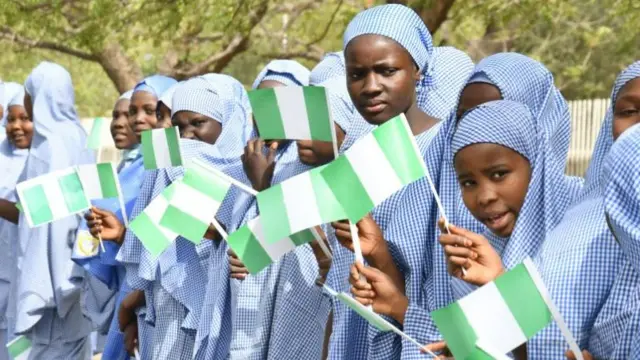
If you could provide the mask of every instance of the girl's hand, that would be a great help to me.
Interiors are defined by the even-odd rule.
[[[317,278],[315,282],[317,286],[322,286],[325,282],[332,263],[332,259],[326,255],[320,246],[317,240],[314,240],[310,245],[318,265],[318,269],[319,273]],[[322,229],[318,226],[316,226],[316,232],[320,235],[321,239],[330,251],[328,243],[326,240],[326,236]]]
[[[500,257],[493,248],[485,237],[462,228],[449,224],[450,235],[444,232],[441,234],[439,242],[443,246],[447,260],[447,264],[449,273],[458,278],[475,285],[481,286],[496,279],[500,275],[505,272]],[[463,267],[466,271],[466,273],[462,271]]]
[[[425,345],[421,350],[421,352],[426,353],[434,353],[439,354],[436,359],[448,359],[452,358],[452,355],[447,345],[444,341],[440,341],[440,342],[433,343],[428,345]]]
[[[369,214],[357,223],[358,233],[362,254],[366,258],[367,262],[376,267],[381,267],[377,265],[382,261],[386,261],[390,259],[390,254],[388,250],[387,245],[380,228]],[[342,246],[354,252],[352,237],[348,220],[344,220],[339,222],[334,222],[331,224],[335,231],[336,238]]]
[[[124,331],[124,341],[125,349],[129,355],[134,356],[134,351],[138,345],[138,324],[137,320],[127,325]]]
[[[231,271],[230,277],[233,279],[244,280],[249,273],[246,267],[230,247],[227,252],[230,266],[230,273]]]
[[[123,241],[126,228],[124,226],[119,220],[114,213],[94,207],[92,207],[90,211],[85,214],[85,219],[89,228],[91,235],[97,238],[101,237],[103,240],[115,242],[119,245],[121,245]]]
[[[278,143],[274,142],[269,146],[267,155],[263,153],[264,141],[259,138],[249,140],[241,158],[244,170],[251,183],[253,188],[257,191],[261,191],[270,187],[275,167],[275,159]]]
[[[405,313],[408,307],[408,299],[403,292],[398,289],[390,277],[376,268],[366,267],[357,261],[351,268],[349,281],[352,286],[351,291],[357,301],[366,306],[371,305],[373,309],[376,313],[383,314],[391,317],[403,325]],[[362,280],[361,276],[365,277],[366,281]]]
[[[137,321],[137,316],[134,311],[139,307],[145,305],[145,301],[144,292],[140,290],[134,290],[126,296],[123,300],[120,307],[118,314],[118,319],[120,331],[124,332],[129,325]]]

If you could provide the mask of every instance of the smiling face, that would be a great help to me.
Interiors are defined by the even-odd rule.
[[[120,150],[129,149],[133,147],[137,143],[137,139],[131,127],[128,119],[129,105],[129,100],[125,99],[119,99],[116,103],[112,112],[112,119],[110,129],[116,148]]]
[[[350,41],[345,50],[347,84],[350,96],[356,108],[366,121],[375,125],[379,125],[399,114],[404,113],[415,103],[416,93],[416,83],[420,78],[420,73],[408,51],[392,39],[383,36],[367,34],[359,36]]]
[[[8,107],[6,134],[10,142],[18,149],[26,149],[30,147],[33,135],[33,123],[28,115],[26,110],[23,106],[17,105],[13,105]]]
[[[458,151],[454,158],[454,164],[465,205],[476,219],[484,224],[496,235],[502,237],[509,237],[513,231],[516,221],[524,202],[531,177],[531,169],[529,161],[517,152],[504,146],[488,143],[479,143],[470,145]]]
[[[129,122],[139,142],[141,138],[141,134],[143,131],[153,129],[157,127],[157,121],[158,123],[156,112],[158,99],[157,101],[156,96],[146,91],[137,91],[132,95],[129,107]]]
[[[178,127],[181,137],[183,138],[201,141],[210,144],[214,144],[217,140],[222,130],[222,126],[218,121],[206,116],[195,112],[187,111],[180,111],[173,115],[172,124]]]
[[[636,78],[626,83],[624,87],[620,91],[615,102],[613,111],[614,115],[613,124],[613,136],[615,140],[627,129],[636,124],[640,123],[640,78]]]

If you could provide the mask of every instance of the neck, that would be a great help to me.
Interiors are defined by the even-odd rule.
[[[434,126],[438,121],[436,118],[432,117],[425,113],[414,103],[405,113],[406,118],[414,136],[418,135]]]

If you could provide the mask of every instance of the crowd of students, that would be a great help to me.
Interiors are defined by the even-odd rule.
[[[356,224],[364,263],[355,262],[350,228],[346,220],[323,225],[319,230],[332,249],[329,259],[316,242],[295,248],[259,273],[251,275],[212,225],[199,246],[180,237],[160,256],[154,257],[127,227],[117,200],[97,202],[84,217],[73,216],[31,229],[17,207],[16,184],[66,167],[96,162],[75,111],[73,85],[68,71],[56,64],[44,61],[33,70],[23,85],[3,83],[2,106],[6,136],[0,144],[0,334],[3,344],[23,334],[32,342],[30,359],[89,359],[96,346],[89,337],[95,331],[104,338],[98,347],[103,359],[226,359],[430,359],[427,349],[448,357],[448,349],[429,313],[460,299],[530,257],[538,268],[552,298],[587,359],[640,359],[640,126],[640,69],[640,60],[622,71],[613,85],[610,104],[585,178],[564,175],[571,132],[569,107],[542,63],[517,53],[496,53],[474,64],[464,52],[451,47],[434,47],[428,30],[418,15],[404,5],[381,5],[359,12],[345,29],[343,50],[329,54],[311,71],[293,60],[273,60],[258,74],[252,89],[310,85],[326,87],[340,153],[364,135],[399,114],[405,114],[439,197],[426,178],[405,186]],[[154,198],[185,173],[182,167],[145,171],[139,146],[143,130],[177,126],[183,158],[200,159],[258,191],[334,160],[333,144],[325,141],[264,141],[255,127],[248,96],[242,84],[228,75],[208,74],[179,82],[163,75],[150,75],[115,101],[110,129],[116,146],[124,155],[118,171],[129,220],[136,218]],[[554,322],[509,356],[519,359],[565,359],[579,356],[570,352],[558,325]],[[233,188],[215,218],[230,233],[260,214],[255,197]],[[422,350],[393,332],[383,332],[323,291],[322,284],[349,293],[424,345]],[[97,236],[104,240],[105,250],[99,248]],[[9,358],[3,346],[0,359]]]

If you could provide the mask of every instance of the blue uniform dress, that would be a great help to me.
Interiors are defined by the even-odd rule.
[[[16,334],[24,334],[32,341],[31,359],[63,359],[72,358],[83,359],[89,356],[91,350],[88,338],[91,331],[91,323],[83,314],[80,301],[82,284],[74,280],[82,276],[83,269],[71,261],[72,247],[81,216],[72,216],[35,228],[30,228],[21,213],[18,230],[19,248],[17,256],[18,263],[15,294],[16,304]],[[34,131],[31,147],[19,182],[72,166],[94,162],[93,154],[86,149],[86,135],[75,113],[73,85],[69,73],[59,65],[44,61],[34,69],[26,81],[25,89],[32,99]]]

